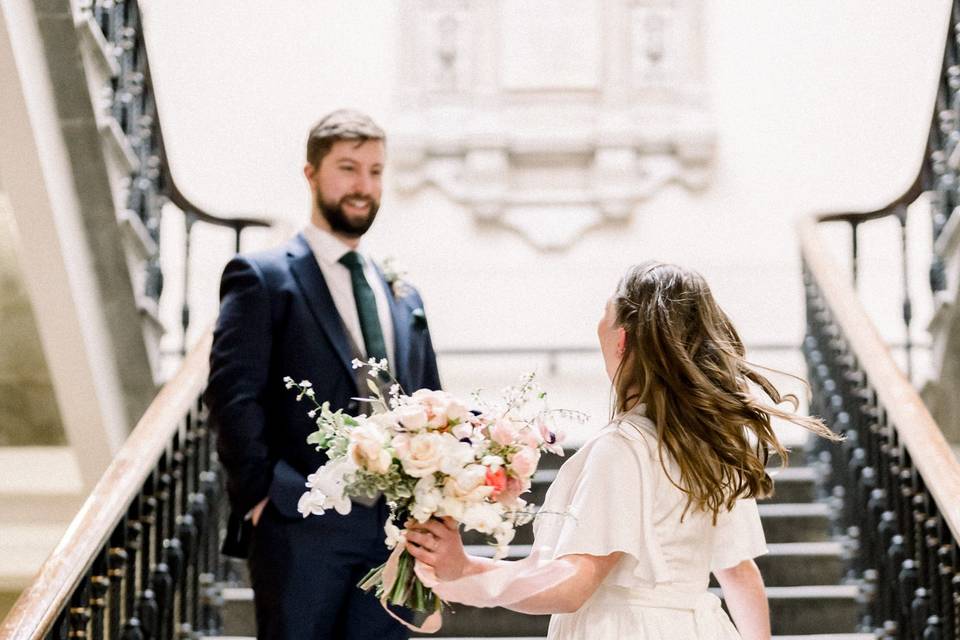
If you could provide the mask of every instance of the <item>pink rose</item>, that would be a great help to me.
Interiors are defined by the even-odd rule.
[[[490,438],[495,442],[501,445],[506,446],[512,444],[517,438],[518,434],[512,422],[508,419],[504,418],[499,418],[490,429]]]
[[[535,448],[529,447],[525,447],[513,455],[510,461],[509,465],[512,471],[519,477],[524,478],[528,478],[532,476],[536,470],[539,462],[540,452]]]
[[[530,478],[517,478],[512,476],[508,476],[505,488],[496,498],[498,502],[509,508],[520,508],[524,505],[518,497],[530,489],[531,483]]]

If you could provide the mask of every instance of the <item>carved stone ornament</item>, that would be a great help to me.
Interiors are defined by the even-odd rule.
[[[399,108],[391,134],[391,166],[401,192],[412,193],[431,185],[470,209],[479,223],[514,229],[539,250],[567,249],[591,227],[627,222],[644,200],[671,181],[695,190],[706,185],[714,149],[714,130],[707,108],[703,77],[702,0],[479,0],[401,0]]]

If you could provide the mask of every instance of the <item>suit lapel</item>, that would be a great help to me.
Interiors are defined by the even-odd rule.
[[[396,378],[405,392],[411,393],[415,390],[409,388],[409,380],[407,375],[409,354],[411,317],[409,308],[402,301],[397,301],[379,266],[375,264],[377,273],[385,290],[390,310],[394,332],[394,360],[393,367]]]
[[[321,328],[326,334],[347,371],[353,380],[354,374],[352,366],[353,354],[346,333],[329,289],[314,256],[302,234],[298,234],[291,243],[291,247],[288,251],[291,270],[313,316]]]

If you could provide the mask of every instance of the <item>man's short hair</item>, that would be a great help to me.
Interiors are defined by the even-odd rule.
[[[342,140],[354,140],[359,145],[370,140],[385,140],[385,132],[367,115],[359,111],[348,109],[339,109],[325,116],[312,127],[309,134],[307,144],[307,161],[314,167],[318,167],[323,158],[327,155],[335,142]]]

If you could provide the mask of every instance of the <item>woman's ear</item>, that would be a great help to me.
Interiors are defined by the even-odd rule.
[[[617,331],[617,351],[618,355],[622,357],[625,352],[626,332],[623,327],[618,327],[616,331]]]

